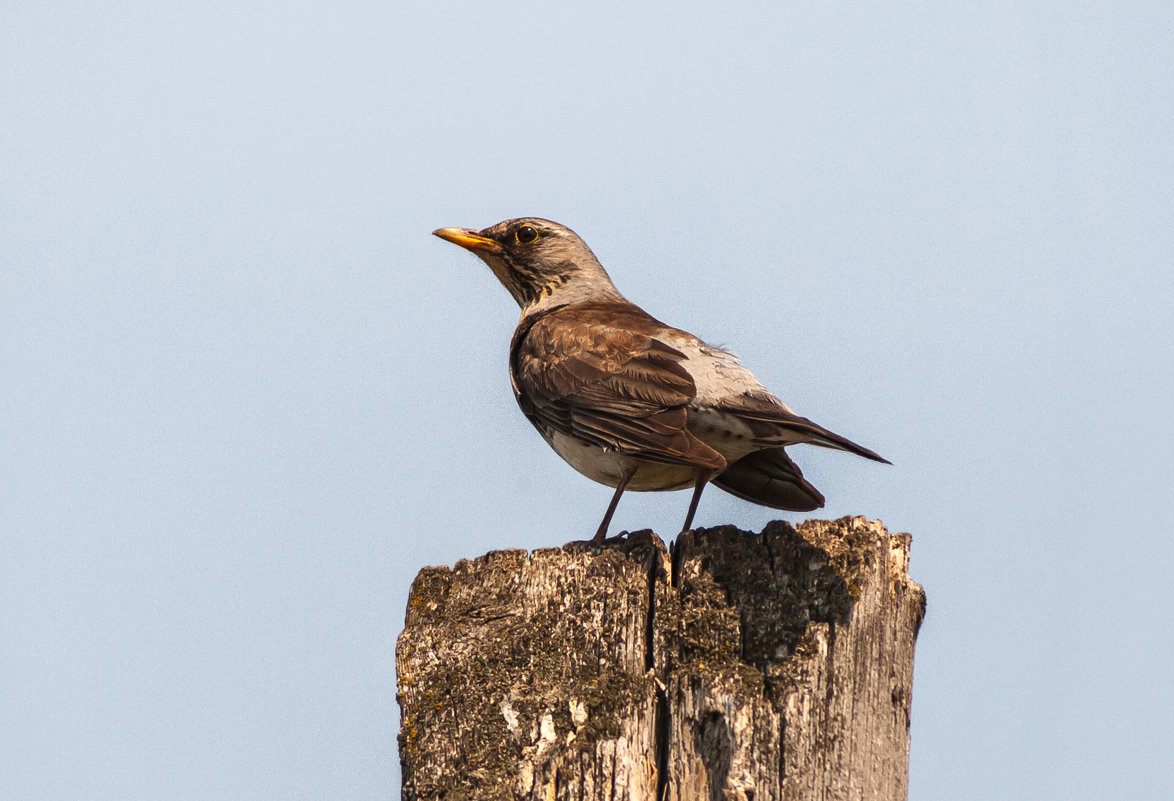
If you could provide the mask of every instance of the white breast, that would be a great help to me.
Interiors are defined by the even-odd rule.
[[[685,466],[663,464],[641,460],[612,451],[585,444],[573,438],[555,431],[548,441],[553,449],[569,464],[580,473],[597,482],[612,487],[618,486],[623,470],[635,467],[637,471],[626,489],[634,491],[652,491],[681,489],[693,485],[693,469]]]

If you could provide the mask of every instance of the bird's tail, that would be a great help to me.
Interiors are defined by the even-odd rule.
[[[711,481],[714,485],[740,498],[761,505],[777,509],[795,511],[809,511],[822,507],[825,499],[820,492],[803,477],[801,471],[787,455],[782,446],[753,452],[734,463]]]

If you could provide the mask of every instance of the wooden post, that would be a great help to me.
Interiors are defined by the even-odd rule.
[[[695,530],[680,536],[670,551],[648,530],[600,543],[572,543],[558,549],[497,551],[450,568],[425,568],[413,584],[396,656],[402,723],[399,737],[404,799],[589,799],[676,800],[862,799],[884,801],[906,798],[913,646],[925,607],[924,591],[908,577],[909,535],[889,535],[879,522],[846,518],[801,524],[770,523],[760,535],[728,527]]]

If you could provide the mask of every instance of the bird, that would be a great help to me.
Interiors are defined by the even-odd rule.
[[[484,261],[522,310],[509,348],[509,371],[512,389],[520,409],[554,451],[580,473],[615,490],[592,541],[603,541],[623,492],[693,489],[682,532],[690,530],[704,486],[710,483],[744,500],[779,510],[808,511],[824,506],[825,498],[804,476],[784,448],[802,443],[849,452],[874,461],[892,464],[876,453],[794,412],[760,383],[735,355],[656,319],[621,294],[589,246],[570,228],[544,218],[526,217],[506,220],[480,230],[452,227],[437,229],[432,234],[468,250]]]

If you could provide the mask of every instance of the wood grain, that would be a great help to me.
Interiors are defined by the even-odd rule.
[[[671,552],[651,531],[533,552],[499,551],[447,568],[425,568],[414,581],[396,655],[402,722],[399,740],[405,799],[903,799],[906,795],[913,648],[926,603],[921,588],[908,578],[909,535],[890,535],[880,523],[848,517],[837,521],[811,521],[796,528],[776,521],[758,535],[731,527],[695,530],[679,537]]]

